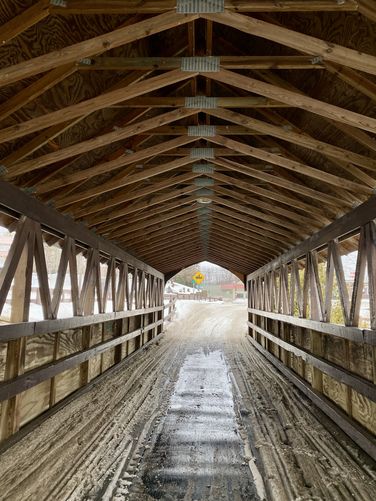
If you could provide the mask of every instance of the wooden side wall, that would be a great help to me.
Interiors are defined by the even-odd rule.
[[[376,281],[376,223],[372,220],[341,237],[341,225],[333,227],[333,238],[319,247],[311,246],[307,241],[305,254],[291,251],[260,271],[248,276],[248,321],[250,342],[280,369],[310,397],[356,441],[371,455],[376,458],[376,309],[375,287]],[[353,270],[346,258],[350,253],[354,257]]]
[[[4,209],[2,218],[8,220],[8,227],[15,231],[0,274],[0,443],[6,440],[27,423],[97,377],[162,333],[164,320],[171,317],[174,309],[174,299],[164,306],[164,278],[162,274],[121,250],[100,239],[86,229],[81,231],[73,221],[68,222],[57,216],[55,228],[43,224],[43,217],[36,219],[21,214],[17,215]],[[55,253],[58,258],[55,274],[51,274],[47,257],[51,244],[59,247]],[[66,295],[70,296],[70,304],[73,315],[67,318],[59,310]],[[36,300],[31,291],[36,287],[38,292]],[[44,207],[38,215],[43,216]],[[163,314],[168,307],[168,316]]]

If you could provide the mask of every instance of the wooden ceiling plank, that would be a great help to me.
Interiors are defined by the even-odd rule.
[[[342,184],[335,186],[328,184],[324,190],[329,193],[348,202],[351,206],[355,204],[360,204],[362,201],[362,197],[366,198],[368,196],[363,193],[359,193],[360,190],[347,190],[342,188]],[[282,145],[269,136],[264,136],[260,141],[260,146],[265,147],[263,146],[279,148],[279,154],[283,157],[300,163],[304,163],[301,157],[296,154],[291,152],[286,146]],[[292,171],[275,165],[273,168],[275,174],[297,184],[306,185],[306,180],[298,178]],[[329,216],[331,211],[327,209]],[[357,181],[352,181],[356,185]],[[371,189],[369,185],[367,189]],[[342,179],[342,176],[338,176]],[[331,215],[335,217],[335,214]]]
[[[186,214],[169,219],[155,225],[147,231],[151,234],[162,233],[168,231],[173,228],[176,229],[180,227],[183,223],[186,224],[186,223],[190,224],[193,222],[197,225],[197,220],[195,216],[192,212],[187,212]],[[131,235],[117,236],[115,241],[121,242],[125,247],[129,244],[127,243],[139,238],[141,239],[145,237],[145,231],[143,227],[142,229],[133,231]]]
[[[159,214],[145,221],[136,222],[135,224],[126,225],[126,229],[120,228],[118,232],[112,234],[112,238],[116,238],[123,237],[127,235],[131,234],[135,231],[147,228],[158,224],[168,220],[176,218],[183,215],[192,214],[192,212],[196,211],[196,205],[192,205],[181,209],[174,210],[167,214]]]
[[[172,12],[167,12],[148,19],[135,23],[78,43],[20,63],[0,70],[0,87],[4,86],[40,73],[48,71],[59,66],[71,63],[75,63],[83,59],[126,44],[189,22],[198,18],[198,14],[189,14],[183,15]]]
[[[49,0],[41,0],[36,3],[0,27],[0,43],[5,44],[42,20],[49,16]]]
[[[216,227],[223,228],[223,230],[234,236],[238,238],[245,238],[254,242],[255,246],[260,248],[260,250],[264,251],[268,254],[274,255],[278,254],[283,246],[279,245],[274,241],[260,235],[252,232],[245,228],[241,223],[237,221],[232,218],[227,217],[223,214],[216,214],[214,211],[212,218],[213,226]]]
[[[292,223],[285,219],[277,217],[271,214],[255,210],[250,207],[241,205],[221,196],[215,195],[211,197],[214,202],[218,204],[223,205],[232,209],[240,213],[246,214],[252,217],[254,222],[256,219],[273,223],[276,226],[281,226],[290,230],[292,234],[294,233],[304,236],[304,232],[302,232],[302,226]]]
[[[88,116],[86,114],[73,120],[50,127],[22,146],[14,151],[4,159],[1,162],[7,167],[20,161],[46,144],[51,140],[58,136],[84,119]],[[119,85],[128,85],[138,82],[150,73],[140,72],[134,72],[130,75],[128,75],[115,85],[111,87],[107,90],[112,90],[118,88]],[[33,169],[28,168],[28,171]]]
[[[2,164],[7,167],[8,171],[6,175],[6,179],[13,179],[13,174],[12,165],[16,165],[25,158],[47,144],[52,140],[60,135],[81,121],[84,117],[81,116],[75,119],[53,126],[45,130],[32,139],[13,151],[8,156],[1,160]],[[23,171],[28,173],[28,170]],[[31,163],[33,161],[26,161]]]
[[[95,57],[91,59],[91,64],[77,64],[78,71],[124,71],[147,70],[170,70],[180,68],[181,64],[182,58],[178,57]],[[324,69],[325,65],[322,63],[313,63],[313,58],[309,56],[230,56],[220,56],[220,64],[222,68],[231,70],[236,69],[271,69],[275,70],[282,69],[291,69],[296,70],[305,69],[309,70]]]
[[[98,1],[68,0],[66,7],[51,6],[51,13],[58,15],[69,15],[73,14],[77,15],[100,14],[130,14],[134,13],[151,14],[167,12],[176,9],[176,0],[147,0],[142,2],[140,6],[140,0],[106,0]],[[239,12],[321,12],[319,11],[347,12],[358,11],[358,4],[353,0],[348,0],[342,3],[332,0],[280,0],[277,2],[274,0],[225,0],[225,6],[226,10],[233,10]],[[368,0],[360,0],[364,3]]]
[[[357,0],[359,5],[358,9],[361,14],[370,20],[374,22],[376,22],[376,8],[374,0]]]
[[[140,242],[127,249],[134,249],[137,255],[141,254],[147,250],[159,248],[189,238],[200,230],[197,225],[184,228],[182,231],[175,232],[173,240],[169,234],[149,242]],[[276,252],[272,253],[264,250],[254,245],[254,241],[252,241],[252,252],[257,256],[271,259],[276,256]],[[229,236],[234,239],[239,241],[239,243],[249,246],[250,242],[249,240],[240,239],[232,234],[226,233],[226,230],[222,230],[221,227],[215,227],[215,233],[222,237],[227,237]],[[214,226],[212,226],[212,231],[214,230]]]
[[[197,220],[191,218],[182,221],[178,223],[171,224],[163,228],[159,229],[155,231],[145,233],[134,238],[127,238],[127,246],[133,247],[137,245],[152,244],[164,238],[169,239],[174,235],[183,232],[190,231],[196,227],[197,227]]]
[[[168,254],[156,253],[148,258],[149,261],[155,263],[158,269],[164,264],[166,270],[174,269],[178,264],[184,267],[183,263],[188,262],[192,262],[193,255],[197,257],[197,261],[203,261],[205,255],[200,242],[196,241],[187,246],[182,247],[177,250],[171,250]],[[171,268],[172,264],[174,266]]]
[[[158,236],[152,240],[142,241],[139,240],[131,245],[127,245],[129,249],[134,249],[136,253],[141,252],[147,249],[152,248],[156,245],[163,244],[175,241],[179,238],[184,236],[185,238],[196,231],[198,227],[197,222],[190,225],[182,227],[183,228],[174,231],[174,238],[171,238],[171,232],[163,235]]]
[[[258,257],[262,257],[265,259],[270,259],[271,256],[274,256],[278,253],[274,252],[274,253],[264,249],[264,248],[257,245],[257,241],[250,239],[245,238],[231,232],[226,231],[220,226],[213,224],[211,228],[211,232],[210,235],[215,235],[220,238],[230,239],[232,243],[236,242],[241,245],[248,249],[252,249],[252,253]]]
[[[240,247],[237,247],[238,242],[228,237],[223,237],[219,238],[214,232],[210,234],[209,240],[209,244],[215,245],[217,249],[224,251],[233,257],[243,261],[243,262],[250,261],[261,265],[261,263],[267,260],[266,255],[263,260],[260,256],[252,252],[251,247],[247,247],[242,244]]]
[[[318,180],[334,186],[344,188],[355,193],[360,193],[373,194],[373,189],[368,186],[362,186],[357,183],[298,162],[285,157],[268,152],[222,136],[209,137],[209,141],[226,146],[234,150],[246,152],[248,151],[250,156],[264,161],[271,164],[277,165],[292,171]]]
[[[363,146],[376,153],[376,140],[363,131],[355,127],[343,124],[344,123],[335,122],[335,127],[356,141]]]
[[[255,206],[264,210],[275,213],[281,217],[289,219],[296,222],[297,224],[306,228],[321,228],[323,225],[313,218],[309,218],[291,210],[287,210],[277,204],[271,204],[257,199],[241,192],[238,189],[234,190],[230,190],[221,186],[215,185],[212,189],[216,192],[229,197],[239,200],[248,205]]]
[[[222,13],[200,14],[203,18],[232,27],[248,34],[266,39],[283,45],[307,54],[315,56],[319,56],[325,61],[329,61],[363,71],[372,74],[376,75],[376,57],[371,55],[336,44],[294,31],[287,28],[241,14],[228,11]]]
[[[357,179],[368,186],[374,189],[375,182],[372,177],[358,169],[353,165],[343,160],[342,158],[329,155],[327,150],[323,150],[322,154],[328,158],[331,162],[348,172]],[[261,114],[272,121],[278,126],[285,126],[292,128],[294,132],[303,135],[309,139],[309,136],[302,131],[294,124],[290,122],[276,112],[271,112],[265,109],[260,111]],[[281,86],[289,90],[297,92],[303,95],[303,93],[289,82],[274,74],[262,72],[257,72],[265,81],[272,84]],[[344,132],[351,136],[348,132],[355,130],[355,135],[357,135],[368,140],[368,135],[361,130],[352,127],[348,125],[338,123],[328,118],[324,117],[324,120],[336,129]],[[342,191],[337,193],[341,196],[347,196],[343,189]],[[358,197],[357,203],[360,203],[365,200]],[[347,70],[354,73],[351,69],[345,68]],[[374,173],[374,168],[370,170]]]
[[[168,250],[170,247],[183,244],[183,243],[188,242],[194,239],[199,240],[199,231],[197,226],[195,229],[190,231],[190,232],[183,235],[178,235],[173,239],[167,239],[153,244],[153,246],[136,248],[137,250],[137,254],[147,257],[149,253],[153,255],[163,250]]]
[[[334,158],[349,162],[368,169],[374,172],[376,168],[376,160],[335,146],[316,139],[304,133],[299,133],[292,131],[286,131],[283,127],[279,127],[233,111],[218,108],[216,109],[205,110],[209,115],[244,126],[249,127],[253,130],[257,130],[264,133],[283,140]]]
[[[285,230],[281,228],[275,224],[271,224],[255,217],[251,219],[251,221],[253,226],[259,228],[259,231],[263,230],[268,232],[269,236],[273,235],[277,238],[279,238],[275,235],[281,235],[288,241],[292,241],[296,238],[291,230],[289,231]],[[234,218],[244,222],[245,223],[249,222],[249,218],[238,211],[238,209],[234,209],[234,207],[230,207],[230,212],[232,212]],[[224,199],[216,199],[216,203],[212,205],[215,211],[216,210],[220,211],[224,208],[221,206],[229,207],[229,204],[225,203]]]
[[[120,209],[109,212],[106,215],[102,216],[102,224],[97,222],[88,224],[88,227],[95,226],[97,231],[101,232],[104,231],[108,231],[115,228],[119,223],[119,221],[114,221],[117,219],[133,213],[134,212],[148,210],[156,205],[158,205],[175,198],[186,195],[198,189],[197,186],[193,184],[186,187],[170,191],[166,193],[142,200],[138,201],[138,202]]]
[[[121,220],[116,223],[110,230],[105,229],[101,229],[100,233],[107,237],[111,239],[113,234],[118,234],[122,229],[127,228],[146,219],[148,224],[152,218],[157,217],[154,213],[151,214],[147,212],[141,212],[137,214],[130,217],[125,220]],[[176,200],[175,199],[171,202],[165,204],[158,207],[157,215],[163,220],[168,219],[175,209],[182,209],[188,204],[192,204],[196,203],[196,197],[192,195]],[[168,214],[164,213],[168,212]]]
[[[343,123],[368,131],[376,133],[376,119],[338,107],[310,97],[297,92],[293,91],[249,77],[244,76],[227,70],[223,70],[211,73],[202,73],[204,76],[229,85],[235,87],[283,102],[335,121]]]
[[[245,174],[286,189],[295,193],[299,193],[314,200],[318,200],[336,208],[338,210],[341,206],[344,210],[349,204],[343,200],[339,200],[333,196],[305,186],[299,185],[276,176],[263,172],[257,170],[239,163],[237,162],[217,158],[212,160],[213,163],[227,167],[229,169]]]
[[[290,207],[294,207],[300,210],[302,210],[311,215],[314,215],[316,220],[321,222],[321,224],[329,224],[330,220],[326,218],[323,212],[315,206],[305,203],[294,197],[283,194],[279,191],[275,192],[271,190],[260,187],[248,182],[239,180],[227,175],[215,172],[209,176],[218,181],[221,181],[232,186],[236,186],[237,187],[255,194],[267,199],[273,200],[286,205]]]
[[[371,99],[376,101],[376,84],[358,72],[344,66],[340,66],[330,63],[326,63],[325,66],[327,70],[331,73],[336,75],[340,79],[344,82]]]
[[[32,101],[76,71],[76,67],[70,64],[68,65],[62,66],[51,71],[23,89],[19,92],[8,99],[0,105],[0,122],[27,104]]]
[[[174,170],[179,167],[190,164],[195,162],[195,160],[188,157],[183,157],[166,164],[160,165],[132,175],[131,176],[127,176],[121,181],[118,180],[115,182],[111,180],[94,187],[86,190],[79,193],[75,193],[65,198],[64,194],[58,198],[53,199],[57,207],[63,207],[72,203],[95,197],[99,195],[137,182],[141,180],[156,176],[160,174]]]
[[[208,250],[208,260],[211,260],[215,263],[220,263],[219,265],[227,269],[243,269],[242,273],[245,274],[245,270],[256,268],[259,268],[259,265],[253,263],[251,259],[248,259],[240,261],[236,258],[232,258],[231,254],[221,252],[219,248],[209,243]],[[238,271],[236,272],[240,274],[242,272]]]
[[[197,73],[183,72],[179,70],[173,70],[173,71],[152,77],[135,85],[129,85],[125,87],[102,93],[101,95],[80,102],[61,109],[0,130],[0,144],[6,142],[22,137],[52,125],[64,122],[104,108],[109,105],[153,91],[169,85],[189,79]]]
[[[78,155],[107,145],[115,142],[135,136],[151,127],[154,127],[156,123],[163,123],[180,119],[192,115],[198,111],[192,110],[181,109],[168,112],[149,119],[126,126],[85,140],[54,152],[31,159],[15,165],[11,169],[8,174],[8,178],[13,178],[27,172],[29,172]]]
[[[189,183],[194,178],[200,175],[189,171],[188,173],[170,177],[169,179],[158,182],[154,182],[150,186],[137,188],[137,190],[131,193],[124,193],[122,189],[121,193],[114,194],[106,200],[88,205],[74,212],[74,216],[77,218],[87,217],[89,222],[95,220],[90,218],[90,214],[97,214],[97,216],[92,216],[97,221],[99,222],[102,212],[113,207],[124,203],[128,201],[144,197],[165,189],[175,185]],[[100,214],[98,218],[98,213]]]
[[[161,250],[145,255],[144,259],[150,260],[151,261],[160,262],[166,258],[171,258],[173,256],[174,259],[178,259],[180,257],[202,250],[202,245],[198,238],[196,238],[190,242],[187,242],[187,244],[183,245],[176,244],[164,252],[160,251]]]
[[[188,143],[193,142],[196,138],[182,137],[177,137],[177,138],[149,147],[127,155],[122,155],[118,158],[104,162],[99,163],[87,169],[79,170],[69,174],[63,174],[50,181],[45,183],[37,188],[37,193],[45,193],[56,189],[63,185],[68,185],[80,181],[90,179],[94,177],[131,164],[145,160],[153,156],[159,155],[173,148],[184,145]]]

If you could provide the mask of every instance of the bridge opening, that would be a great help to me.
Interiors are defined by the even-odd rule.
[[[245,301],[246,297],[246,292],[244,284],[239,278],[230,271],[218,265],[204,261],[183,269],[178,272],[166,282],[165,289],[165,295],[172,294],[176,295],[178,299],[187,299],[227,301]]]

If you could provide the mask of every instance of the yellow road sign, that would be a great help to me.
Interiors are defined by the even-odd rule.
[[[205,277],[204,276],[201,272],[196,272],[194,276],[192,277],[193,279],[196,283],[197,284],[201,284]]]

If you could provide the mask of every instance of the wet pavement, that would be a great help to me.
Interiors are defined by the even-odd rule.
[[[220,499],[243,500],[259,499],[256,493],[253,479],[244,455],[244,447],[239,433],[237,417],[235,412],[232,386],[223,352],[219,350],[201,349],[194,353],[187,355],[181,367],[174,392],[170,399],[168,411],[156,434],[149,451],[144,456],[138,476],[142,481],[145,493],[153,499],[174,500],[188,499],[193,500]],[[141,494],[139,485],[135,485],[134,500]]]

